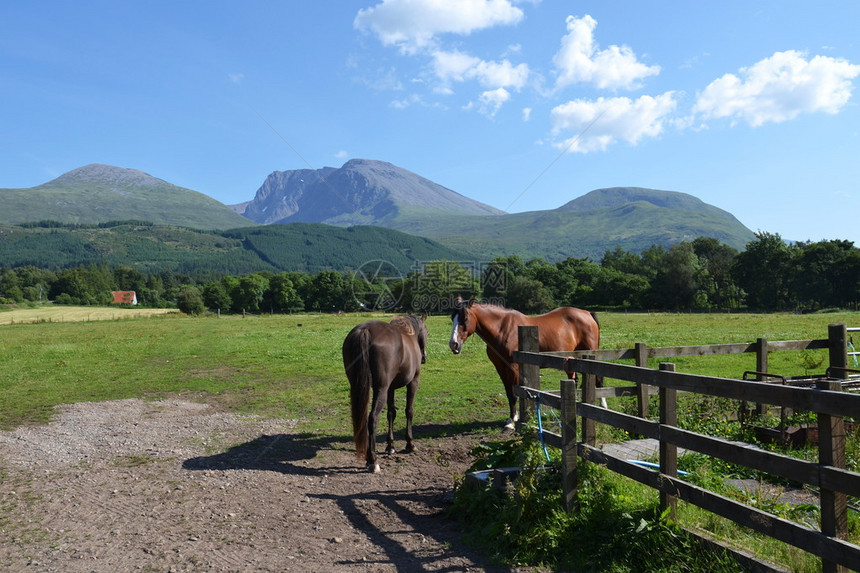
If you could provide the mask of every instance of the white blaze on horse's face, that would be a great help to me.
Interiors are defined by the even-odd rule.
[[[460,340],[459,335],[459,313],[455,313],[453,317],[453,325],[451,337],[449,341],[449,346],[454,354],[459,354],[462,348],[463,342],[465,340]]]

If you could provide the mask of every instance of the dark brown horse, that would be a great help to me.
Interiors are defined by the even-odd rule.
[[[406,417],[406,453],[414,451],[412,428],[414,398],[417,392],[421,365],[426,361],[427,330],[425,323],[426,316],[418,317],[411,315],[392,319],[390,323],[376,320],[367,321],[354,327],[346,337],[342,349],[344,366],[350,385],[351,411],[356,454],[359,459],[364,457],[369,471],[376,473],[380,471],[376,451],[376,435],[379,417],[387,402],[388,432],[386,454],[394,453],[393,425],[396,415],[394,400],[394,390],[406,386],[407,390]]]
[[[494,365],[504,385],[510,408],[510,418],[505,427],[512,427],[518,418],[514,388],[519,382],[519,365],[513,361],[513,354],[518,348],[518,326],[538,326],[539,346],[541,352],[553,351],[593,350],[599,347],[599,324],[595,314],[578,308],[562,307],[538,316],[527,316],[518,311],[494,305],[478,303],[473,299],[467,302],[458,297],[452,315],[453,327],[449,345],[454,354],[459,354],[467,338],[474,333],[486,342],[488,357]],[[567,373],[571,378],[574,373]]]

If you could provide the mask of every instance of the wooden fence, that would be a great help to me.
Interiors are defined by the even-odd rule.
[[[820,340],[771,342],[761,339],[754,343],[685,347],[651,348],[638,344],[634,349],[589,351],[572,353],[538,353],[537,327],[519,327],[520,347],[514,358],[520,365],[521,419],[528,419],[536,401],[560,411],[561,434],[543,431],[544,442],[562,450],[562,483],[567,510],[577,508],[577,458],[602,465],[659,491],[661,507],[674,513],[678,498],[822,558],[823,571],[860,570],[860,547],[847,541],[847,496],[860,497],[860,473],[845,470],[845,416],[860,421],[860,395],[841,391],[847,374],[847,330],[844,324],[830,325],[828,339]],[[815,463],[763,450],[754,446],[684,430],[677,426],[677,391],[816,412],[819,430],[819,457]],[[677,448],[697,452],[820,489],[821,530],[812,529],[697,486],[677,477]],[[766,379],[768,352],[776,350],[798,350],[810,348],[828,348],[830,361],[829,376],[817,380],[812,388],[675,372],[674,364],[661,363],[659,369],[646,368],[648,357],[698,356],[744,352],[757,352],[757,377]],[[659,471],[608,455],[596,446],[595,423],[608,424],[659,441]],[[575,380],[562,380],[560,394],[540,391],[540,367],[578,373],[582,386],[579,398]],[[616,396],[633,393],[639,398],[639,416],[632,416],[594,405],[600,396]],[[647,419],[649,388],[657,388],[659,414],[657,422]],[[596,388],[597,377],[634,382],[634,387]],[[635,366],[604,361],[616,359],[634,359]]]

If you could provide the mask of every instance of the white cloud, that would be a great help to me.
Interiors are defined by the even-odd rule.
[[[349,157],[349,154],[344,150],[340,150],[334,154],[334,157],[338,159],[344,159]]]
[[[228,78],[232,83],[236,84],[240,84],[244,78],[244,74],[240,73],[230,73],[229,75],[228,73]]]
[[[528,107],[522,109],[522,118],[524,122],[528,122],[531,118],[532,109]]]
[[[508,0],[383,0],[380,4],[360,10],[353,22],[356,29],[376,35],[384,45],[398,46],[403,53],[414,53],[433,45],[437,35],[449,33],[467,35],[475,31],[501,25],[514,25],[523,18],[523,12]]]
[[[445,52],[447,51],[438,51],[433,53],[432,67],[435,74],[439,79],[446,82],[451,81],[461,82],[465,81],[467,73],[475,68],[481,61],[479,58],[457,51]]]
[[[807,61],[804,53],[792,50],[777,53],[747,68],[739,69],[739,75],[727,74],[709,84],[699,95],[693,111],[704,119],[719,118],[730,118],[734,121],[744,121],[754,127],[769,122],[778,123],[792,119],[803,113],[823,112],[831,114],[838,113],[850,98],[852,89],[851,80],[860,74],[860,67],[845,60],[821,56],[816,56]]]
[[[412,94],[398,100],[394,100],[389,103],[389,107],[402,110],[414,106],[418,106],[426,108],[447,109],[447,107],[438,103],[425,101],[419,94]]]
[[[457,51],[448,52],[436,50],[433,54],[432,68],[436,76],[445,83],[452,81],[461,82],[468,80],[477,80],[482,87],[493,89],[498,88],[512,88],[519,91],[525,85],[529,76],[529,69],[527,64],[513,65],[509,60],[503,60],[499,62],[480,60],[482,59]]]
[[[674,111],[677,105],[674,92],[670,91],[656,97],[642,96],[634,100],[625,97],[601,98],[594,100],[574,100],[558,106],[551,111],[552,133],[556,136],[567,134],[571,135],[556,146],[571,152],[587,153],[595,151],[605,151],[611,144],[622,141],[636,146],[643,137],[655,137],[661,134],[670,113]]]
[[[601,89],[634,89],[641,86],[641,79],[660,73],[660,66],[648,66],[638,61],[637,57],[629,47],[612,45],[604,50],[599,50],[594,38],[594,31],[598,22],[588,14],[583,19],[568,15],[566,22],[568,33],[562,40],[560,49],[552,60],[559,72],[556,86],[560,88],[577,82],[590,83]]]
[[[495,116],[504,103],[510,99],[510,94],[505,88],[497,88],[499,89],[484,91],[479,97],[477,105],[478,112],[491,118]]]

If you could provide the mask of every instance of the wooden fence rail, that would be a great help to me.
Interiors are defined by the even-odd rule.
[[[606,362],[602,360],[633,358],[639,364],[643,356],[685,356],[764,351],[756,360],[766,373],[767,351],[781,349],[829,348],[831,371],[847,370],[846,325],[830,325],[828,340],[768,342],[760,338],[757,343],[647,349],[642,344],[633,349],[593,351],[574,353],[538,353],[537,327],[520,327],[520,349],[514,356],[520,367],[521,418],[527,418],[538,403],[561,411],[561,434],[543,431],[544,442],[562,450],[562,482],[566,507],[576,510],[578,457],[597,464],[659,490],[661,506],[673,512],[678,498],[769,536],[821,557],[824,571],[860,570],[860,547],[847,541],[847,496],[860,497],[860,474],[845,469],[845,416],[860,421],[860,395],[841,391],[843,380],[828,378],[817,380],[813,389],[675,372],[673,364],[663,363],[659,369]],[[677,426],[676,392],[680,391],[817,412],[819,431],[819,460],[811,462],[763,450],[751,445],[688,431]],[[820,489],[821,530],[806,527],[692,484],[677,476],[677,448],[697,452]],[[595,423],[606,424],[659,441],[659,472],[606,454],[596,446]],[[618,391],[596,388],[598,377],[634,382],[639,398],[647,402],[648,386],[658,390],[659,420],[654,422],[642,415],[632,416],[594,405],[601,389],[604,396]],[[581,375],[581,398],[574,380],[563,380],[560,394],[540,391],[539,368],[549,368]]]

